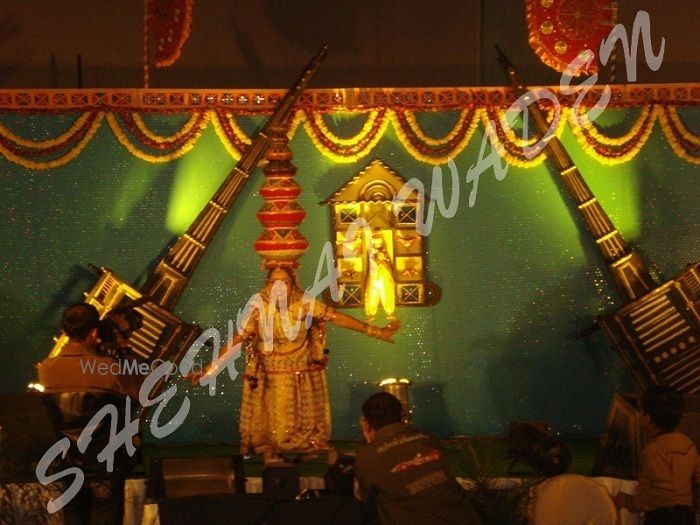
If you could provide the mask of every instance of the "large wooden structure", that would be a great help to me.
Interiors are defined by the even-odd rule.
[[[204,254],[245,183],[264,156],[268,146],[268,132],[273,128],[278,128],[286,124],[296,102],[325,57],[326,51],[325,46],[309,63],[293,86],[279,102],[274,111],[230,173],[187,230],[168,251],[166,256],[158,263],[153,274],[140,289],[133,287],[107,268],[100,268],[98,280],[91,290],[85,294],[85,301],[94,305],[103,316],[117,306],[126,306],[139,299],[136,310],[143,315],[143,327],[132,334],[128,342],[133,352],[146,361],[167,360],[177,364],[202,331],[198,326],[184,322],[172,312]],[[57,355],[67,339],[66,335],[60,335],[52,350],[51,355]]]
[[[566,188],[604,260],[622,299],[626,304],[617,311],[598,320],[611,345],[621,356],[625,365],[642,388],[660,384],[672,386],[685,393],[700,392],[700,261],[691,264],[675,278],[659,285],[655,282],[642,258],[629,247],[581,176],[571,158],[555,135],[546,135],[549,126],[537,103],[531,103],[533,98],[506,57],[499,51],[499,60],[505,69],[518,95],[525,102],[539,134],[546,142],[546,151],[558,170]]]

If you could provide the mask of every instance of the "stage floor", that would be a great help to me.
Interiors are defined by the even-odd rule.
[[[510,461],[507,456],[508,441],[506,437],[483,436],[471,436],[441,440],[449,457],[454,476],[472,478],[476,476],[485,477],[531,476],[535,473],[525,462],[519,462],[511,473],[508,469]],[[213,457],[237,454],[239,450],[238,443],[218,443],[164,444],[156,442],[145,444],[143,451],[143,460],[141,473],[147,474],[152,460],[156,458],[181,457]],[[572,454],[572,461],[568,473],[591,475],[599,441],[597,438],[578,436],[562,436],[562,440],[566,443]],[[297,467],[301,476],[323,476],[328,466],[328,456],[326,451],[302,458],[297,456]],[[261,475],[264,464],[261,456],[246,456],[244,462],[246,476],[257,477]],[[339,454],[354,454],[363,443],[359,441],[333,441],[333,445]]]
[[[158,503],[148,500],[146,496],[146,479],[128,479],[125,488],[124,516],[123,525],[160,525]],[[512,504],[512,500],[507,496],[500,497],[496,496],[492,500],[493,505],[481,509],[480,513],[485,525],[496,523],[526,524],[527,520],[525,514],[525,504],[521,503]],[[622,491],[632,494],[636,493],[636,482],[614,478],[599,477],[591,479],[604,486],[610,496],[614,496],[617,492]],[[502,489],[517,489],[519,494],[517,501],[527,497],[527,486],[524,493],[517,487],[523,487],[523,480],[516,478],[497,478],[493,486],[496,492],[506,492]],[[623,510],[617,514],[619,525],[639,525],[641,515]],[[189,504],[203,513],[212,511],[209,505],[213,501],[205,496],[197,496],[189,499]],[[301,477],[300,482],[301,489],[324,489],[324,479],[319,477]],[[261,496],[263,481],[259,478],[247,478],[246,494]],[[504,515],[493,507],[499,505],[507,505],[511,502],[513,512],[508,520],[504,521]],[[237,501],[242,502],[246,496],[236,495],[228,495],[231,499],[226,512],[230,512],[237,507],[232,504]],[[462,478],[457,479],[468,491],[476,489],[472,482]],[[292,505],[312,504],[313,500],[304,502],[291,502]],[[585,507],[578,505],[578,513]],[[221,495],[211,496],[216,499],[221,499]],[[544,523],[552,523],[548,520]]]

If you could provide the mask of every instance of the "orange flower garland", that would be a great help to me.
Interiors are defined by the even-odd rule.
[[[328,128],[323,120],[322,113],[306,110],[306,119],[304,123],[304,128],[314,144],[325,156],[332,158],[335,162],[344,163],[353,162],[367,155],[376,145],[384,134],[388,123],[386,116],[387,108],[368,111],[368,117],[362,129],[354,136],[350,138],[340,138],[333,134]]]
[[[477,127],[481,125],[497,151],[511,164],[526,167],[534,166],[542,162],[545,154],[541,153],[531,159],[526,157],[522,149],[533,144],[534,138],[522,139],[506,122],[506,110],[487,104],[470,104],[462,109],[455,124],[443,137],[431,137],[422,130],[413,111],[403,107],[356,110],[367,116],[362,129],[351,137],[341,137],[330,130],[324,119],[324,112],[309,107],[298,109],[290,119],[288,134],[291,140],[301,125],[321,154],[337,162],[353,162],[368,155],[384,135],[390,121],[400,142],[413,157],[428,164],[439,165],[458,155],[472,139]],[[20,136],[0,123],[0,154],[10,161],[31,169],[48,169],[65,164],[76,157],[94,135],[105,117],[117,140],[132,154],[149,162],[167,162],[180,156],[192,149],[210,121],[213,125],[220,140],[234,158],[239,158],[251,140],[236,121],[236,114],[229,109],[213,108],[194,111],[178,131],[163,137],[150,130],[139,113],[129,111],[104,113],[97,110],[89,110],[79,115],[67,130],[48,140],[34,140]],[[555,132],[559,137],[567,123],[583,149],[601,163],[616,164],[632,160],[647,142],[657,119],[674,152],[689,163],[700,164],[700,137],[689,129],[680,118],[677,105],[646,104],[642,106],[631,128],[621,136],[608,135],[586,117],[585,110],[563,107]],[[58,156],[47,160],[37,159]]]

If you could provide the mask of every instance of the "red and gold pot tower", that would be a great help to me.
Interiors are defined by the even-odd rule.
[[[285,266],[295,268],[299,266],[298,260],[308,248],[308,241],[296,228],[305,219],[306,212],[297,201],[302,189],[294,179],[296,168],[291,161],[293,155],[289,147],[287,133],[284,127],[270,128],[269,137],[269,146],[266,154],[267,164],[263,169],[265,181],[259,191],[265,202],[256,215],[265,229],[254,244],[255,251],[263,258],[265,267]]]

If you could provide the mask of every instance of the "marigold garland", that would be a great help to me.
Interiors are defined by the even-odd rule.
[[[140,134],[144,136],[153,143],[162,144],[167,144],[176,143],[191,133],[195,127],[199,128],[207,121],[203,111],[199,111],[192,114],[179,130],[169,136],[160,136],[151,131],[145,123],[139,113],[135,112],[130,113],[130,117]]]
[[[425,134],[421,128],[415,116],[415,112],[407,109],[394,109],[394,114],[401,114],[405,120],[412,135],[425,144],[431,146],[441,146],[449,143],[456,137],[462,133],[464,126],[469,127],[474,119],[475,110],[473,106],[469,106],[461,111],[456,123],[452,129],[444,136],[440,138],[432,137]]]
[[[314,144],[321,153],[339,163],[353,162],[365,156],[373,149],[384,134],[389,121],[387,117],[387,107],[376,110],[371,110],[363,127],[354,137],[345,139],[335,136],[326,126],[319,113],[313,113],[309,116],[309,110],[305,111],[307,117],[304,123],[304,128]]]
[[[228,112],[217,111],[217,117],[221,122],[226,124],[227,134],[228,137],[238,144],[244,147],[250,145],[252,141],[241,128],[232,114]]]
[[[534,135],[526,139],[516,134],[512,123],[508,122],[508,112],[505,110],[499,110],[495,112],[488,111],[489,118],[500,127],[507,141],[521,148],[527,147],[531,147],[536,144],[538,137]],[[560,120],[557,124],[558,127],[563,119],[560,118]],[[548,117],[548,122],[552,117]]]
[[[290,119],[288,125],[288,131],[287,135],[290,141],[291,141],[295,134],[298,128],[302,123],[306,121],[306,112],[302,109],[297,109],[293,114]]]
[[[404,108],[363,110],[367,117],[362,129],[350,138],[337,137],[324,122],[323,113],[307,107],[298,109],[288,120],[288,135],[291,139],[302,124],[317,149],[325,156],[342,163],[352,162],[369,154],[386,132],[390,121],[401,143],[414,158],[427,163],[437,165],[457,156],[469,143],[478,125],[482,125],[494,148],[511,164],[528,168],[540,164],[545,156],[543,152],[529,160],[522,149],[535,141],[521,138],[506,124],[506,110],[490,106],[481,105],[463,108],[453,128],[444,137],[431,137],[422,130],[413,111]],[[197,110],[178,131],[169,136],[159,136],[148,128],[138,113],[104,113],[90,110],[78,116],[69,129],[52,139],[36,141],[18,136],[0,123],[0,153],[9,160],[30,169],[47,169],[65,164],[77,156],[96,132],[105,116],[116,138],[130,153],[147,162],[169,162],[192,149],[209,122],[213,123],[217,135],[233,159],[238,159],[251,140],[240,127],[235,116],[223,110]],[[657,119],[674,152],[689,163],[700,164],[700,137],[690,131],[680,118],[677,107],[670,105],[648,105],[642,107],[639,115],[629,130],[621,136],[608,136],[592,122],[582,110],[575,108],[563,108],[555,133],[560,136],[567,121],[582,149],[603,164],[618,164],[633,159],[648,140]],[[58,158],[48,161],[37,161],[36,158],[54,155],[65,149],[69,149]],[[550,110],[548,120],[554,114]]]
[[[536,155],[531,158],[526,156],[522,146],[511,142],[507,139],[505,130],[499,124],[500,119],[497,113],[491,113],[483,107],[480,111],[480,118],[486,134],[487,134],[492,146],[509,164],[520,167],[528,168],[536,166],[542,163],[546,157],[544,150],[540,150]]]
[[[542,147],[534,156],[530,157],[526,149],[536,147],[540,139],[536,134],[526,139],[516,134],[512,125],[508,123],[507,110],[488,107],[484,109],[490,130],[489,136],[492,141],[496,140],[495,147],[509,162],[522,167],[538,166],[547,155]],[[554,124],[553,136],[560,138],[566,125],[565,109],[560,110],[558,117],[554,107],[544,112],[545,119],[550,125]],[[485,121],[483,126],[487,127]]]
[[[306,112],[307,118],[306,122],[311,124],[310,128],[322,138],[333,143],[339,147],[356,147],[358,144],[366,142],[368,134],[377,129],[377,120],[385,117],[386,110],[370,110],[367,118],[360,131],[352,137],[346,138],[339,137],[329,130],[323,118],[324,113],[313,110],[309,116],[309,111]]]
[[[115,114],[110,113],[105,116],[110,128],[119,142],[133,155],[143,160],[154,163],[159,163],[166,162],[178,158],[191,150],[205,128],[208,118],[208,114],[205,114],[205,122],[188,140],[177,146],[175,150],[168,153],[160,154],[152,154],[139,149],[133,145],[120,126]]]
[[[673,118],[671,116],[670,108],[665,106],[657,110],[659,121],[662,129],[676,155],[693,164],[700,164],[700,153],[694,144],[699,138],[692,135],[692,140],[684,139],[682,129],[676,129]],[[689,133],[686,129],[685,133]]]
[[[211,110],[210,115],[210,119],[221,142],[231,157],[235,160],[240,159],[242,153],[252,141],[239,126],[233,115],[217,110]],[[297,109],[289,120],[287,135],[291,141],[300,123],[304,121],[305,117],[305,113],[302,109]]]
[[[218,111],[214,110],[211,110],[210,119],[214,127],[216,134],[230,156],[235,160],[240,159],[244,148],[243,145],[228,134],[222,121],[226,122],[226,119],[220,115]]]
[[[206,112],[203,111],[196,113],[194,125],[189,127],[185,133],[178,132],[170,137],[160,137],[156,140],[152,137],[158,137],[151,133],[145,134],[133,118],[134,113],[117,113],[115,114],[126,128],[134,139],[140,144],[155,150],[163,151],[176,149],[189,142],[192,138],[201,134],[207,122],[207,116]]]
[[[389,113],[392,124],[401,142],[411,155],[418,160],[436,165],[445,163],[450,159],[455,158],[466,146],[471,139],[476,129],[479,119],[478,115],[480,110],[470,107],[461,112],[457,122],[451,131],[441,138],[429,137],[421,130],[412,111],[397,109]]]
[[[90,128],[97,115],[97,112],[91,112],[85,120],[80,128],[76,130],[61,143],[56,143],[53,145],[39,149],[22,147],[0,135],[0,142],[7,150],[16,155],[27,158],[34,158],[51,156],[64,149],[72,147],[73,144],[80,141],[85,135]]]
[[[71,140],[72,137],[81,130],[88,120],[95,117],[97,111],[87,111],[80,115],[76,119],[69,127],[66,131],[57,137],[51,139],[35,141],[30,139],[26,139],[15,134],[0,122],[0,136],[5,139],[12,142],[17,145],[25,148],[40,149],[49,148],[62,145]]]
[[[626,133],[623,140],[614,140],[609,136],[602,140],[603,135],[593,126],[588,126],[571,125],[572,130],[578,141],[586,152],[602,164],[613,165],[630,161],[636,156],[649,139],[654,126],[654,122],[658,115],[658,107],[652,106],[649,111],[642,114],[631,130],[634,134]]]
[[[646,126],[653,126],[654,121],[652,113],[654,109],[654,105],[642,106],[640,113],[629,131],[621,136],[611,137],[601,133],[595,124],[588,119],[588,111],[584,108],[571,108],[568,112],[569,121],[572,129],[580,128],[582,133],[585,133],[589,141],[593,141],[600,146],[626,146],[637,139],[642,132],[642,128]]]
[[[47,161],[36,161],[17,155],[0,144],[0,153],[9,160],[21,166],[31,170],[46,170],[56,168],[68,163],[75,159],[92,139],[99,128],[105,115],[103,112],[98,112],[94,117],[92,123],[78,143],[61,157]]]
[[[673,126],[673,128],[681,138],[687,141],[695,147],[700,148],[700,137],[693,135],[684,124],[678,114],[678,106],[664,106],[665,115]]]

